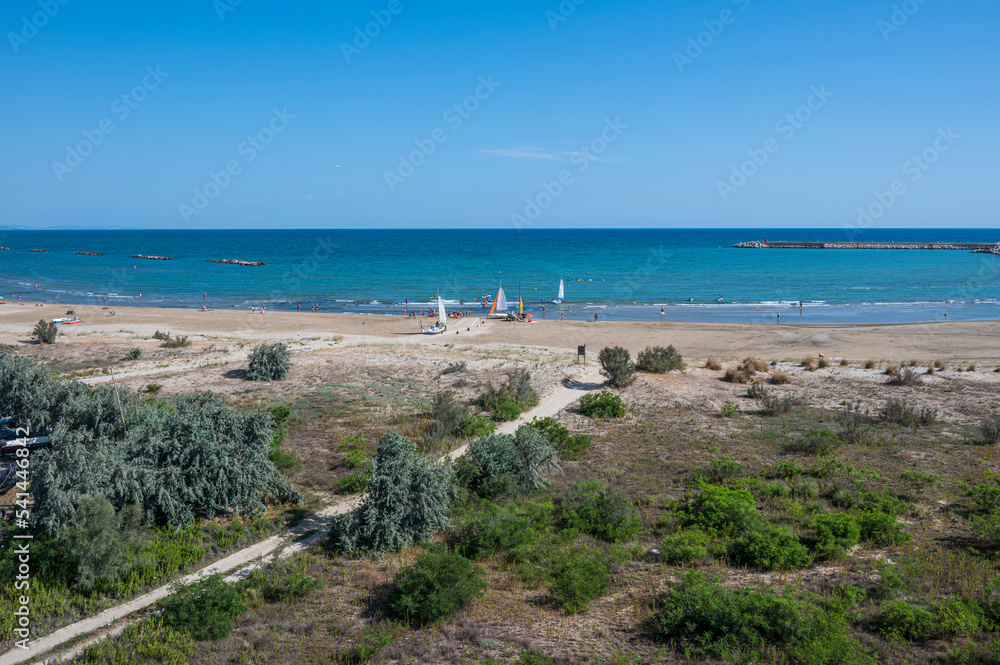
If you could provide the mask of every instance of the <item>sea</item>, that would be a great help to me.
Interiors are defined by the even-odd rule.
[[[112,308],[144,306],[238,310],[264,306],[271,310],[398,314],[429,309],[440,295],[448,309],[484,313],[479,300],[503,288],[511,304],[521,300],[534,319],[622,320],[745,323],[858,324],[1000,319],[1000,257],[957,250],[737,249],[735,243],[754,240],[896,242],[998,242],[1000,230],[986,229],[831,229],[347,230],[60,230],[0,232],[1,294],[9,300],[103,305]],[[264,263],[261,267],[213,262],[224,258]],[[554,304],[560,279],[565,283],[565,299]],[[167,256],[170,260],[149,260],[135,255]]]

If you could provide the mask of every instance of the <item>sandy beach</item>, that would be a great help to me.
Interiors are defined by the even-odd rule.
[[[39,319],[61,318],[73,310],[84,322],[59,328],[65,337],[150,337],[156,330],[202,338],[259,341],[303,341],[341,337],[346,345],[356,342],[431,345],[458,344],[465,346],[527,346],[574,351],[581,344],[593,355],[607,345],[625,346],[634,354],[647,346],[672,344],[690,357],[742,358],[751,354],[769,360],[796,359],[808,354],[837,358],[926,361],[936,359],[1000,364],[1000,322],[940,322],[898,325],[827,326],[718,324],[706,323],[593,322],[540,320],[533,323],[489,321],[475,317],[450,321],[447,333],[434,336],[421,334],[421,328],[434,324],[430,318],[410,319],[405,317],[307,312],[266,312],[128,307],[113,310],[89,305],[17,303],[9,301],[0,308],[0,339],[8,345],[29,342],[31,329]]]

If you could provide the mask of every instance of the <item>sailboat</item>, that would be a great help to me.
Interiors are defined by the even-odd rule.
[[[561,278],[559,283],[558,294],[557,298],[552,301],[555,304],[561,304],[564,298],[564,282],[562,278]]]
[[[508,310],[509,306],[507,302],[506,297],[501,285],[499,289],[487,318],[492,319],[505,319],[509,317],[509,313]]]
[[[443,301],[438,294],[438,321],[436,325],[428,330],[426,334],[440,334],[446,331],[447,317]]]

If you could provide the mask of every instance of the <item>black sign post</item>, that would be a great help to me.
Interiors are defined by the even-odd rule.
[[[578,350],[577,361],[586,364],[586,353],[585,349],[586,349],[585,345],[579,345]]]

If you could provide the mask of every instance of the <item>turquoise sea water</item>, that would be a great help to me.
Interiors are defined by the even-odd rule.
[[[595,312],[605,319],[741,322],[771,322],[806,323],[878,323],[944,320],[1000,319],[1000,257],[944,250],[826,250],[734,249],[734,242],[758,240],[848,241],[844,230],[712,230],[495,230],[7,231],[0,235],[5,270],[0,278],[0,295],[34,301],[135,305],[233,309],[264,305],[277,310],[309,309],[314,303],[327,312],[402,313],[403,309],[426,308],[438,291],[451,309],[479,310],[478,298],[502,285],[510,302],[520,293],[528,311],[545,318],[592,319]],[[1000,230],[895,230],[868,230],[852,239],[866,242],[901,241],[997,242]],[[228,258],[266,262],[266,266],[249,267],[208,262]],[[562,305],[541,302],[555,297],[560,276],[566,281],[566,298]],[[131,258],[135,254],[172,256],[170,262]],[[103,256],[76,255],[82,250]]]

